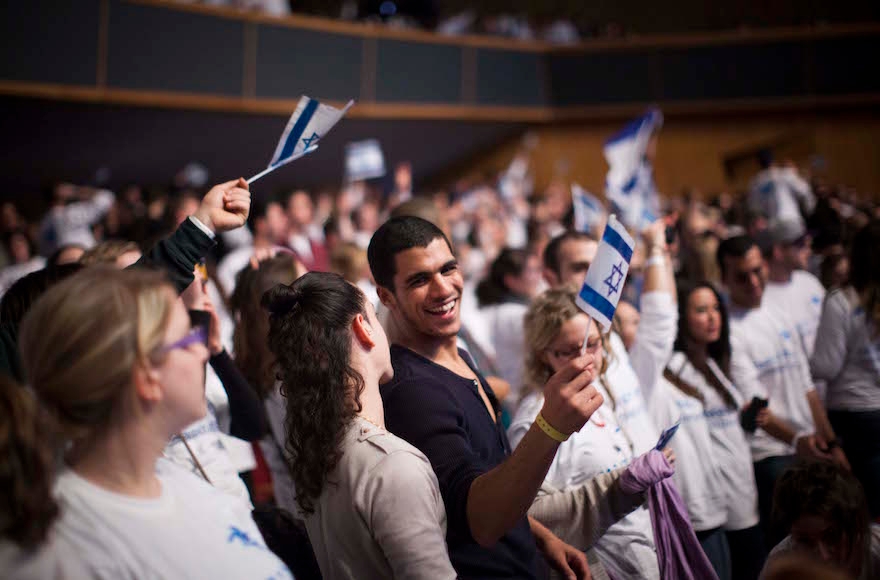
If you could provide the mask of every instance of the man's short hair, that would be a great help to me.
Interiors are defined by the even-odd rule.
[[[730,257],[738,259],[744,257],[749,250],[757,245],[754,239],[748,235],[739,235],[725,239],[719,244],[716,255],[717,264],[721,270],[722,278],[726,276],[726,258]]]
[[[560,250],[563,243],[569,240],[586,241],[596,241],[593,237],[585,233],[574,230],[567,230],[550,240],[543,252],[543,266],[553,272],[558,276],[561,275]]]
[[[443,239],[452,252],[452,245],[442,231],[434,224],[421,218],[413,216],[400,216],[388,220],[375,232],[368,246],[368,260],[373,277],[377,285],[393,291],[394,287],[393,279],[396,274],[396,254],[414,248],[425,248],[436,239]]]

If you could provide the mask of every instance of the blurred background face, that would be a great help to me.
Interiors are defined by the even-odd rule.
[[[517,295],[531,299],[538,295],[542,291],[544,284],[541,276],[542,272],[541,260],[535,255],[530,255],[527,259],[526,264],[521,274],[517,276],[511,275],[505,276],[505,284],[510,291]]]
[[[718,340],[721,335],[721,314],[720,305],[714,293],[709,288],[700,288],[689,294],[687,306],[687,322],[690,338],[700,344],[709,344]]]
[[[279,203],[270,203],[266,208],[266,214],[264,219],[265,225],[265,234],[273,243],[282,244],[287,242],[288,232],[288,217]]]
[[[760,306],[767,277],[766,265],[761,255],[759,248],[755,245],[747,251],[742,258],[725,257],[725,268],[724,281],[729,291],[732,302],[736,305],[743,308],[756,308]]]
[[[786,268],[793,270],[807,270],[809,265],[809,261],[812,254],[811,247],[811,238],[807,235],[791,244],[782,245],[779,249],[779,257]]]
[[[551,369],[554,373],[559,371],[570,361],[580,355],[580,351],[587,332],[587,326],[590,325],[590,334],[587,344],[587,353],[593,355],[596,368],[602,368],[604,353],[598,326],[590,321],[586,314],[578,314],[564,323],[557,335],[543,351],[541,358]]]
[[[297,191],[291,197],[289,203],[289,216],[292,224],[296,227],[306,226],[312,223],[313,219],[313,205],[311,199],[307,193],[303,191]]]
[[[615,318],[618,322],[618,328],[620,336],[627,350],[631,348],[635,341],[640,319],[640,315],[637,309],[627,301],[621,300],[619,303],[615,313]]]
[[[579,289],[585,279],[588,268],[595,258],[598,248],[598,242],[591,240],[582,240],[573,239],[564,241],[559,248],[559,274],[558,287],[565,286],[575,290]]]
[[[815,556],[826,562],[832,563],[851,573],[855,578],[859,574],[862,564],[861,559],[863,554],[853,546],[853,539],[846,536],[836,523],[818,515],[812,515],[804,514],[793,523],[790,531],[791,537],[798,548]]]

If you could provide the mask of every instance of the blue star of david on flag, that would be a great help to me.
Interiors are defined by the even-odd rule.
[[[608,332],[626,278],[635,243],[621,223],[612,215],[609,219],[598,248],[597,253],[587,273],[582,287],[576,299],[577,305],[603,328],[603,332]]]
[[[303,138],[302,140],[305,148],[309,148],[312,144],[315,141],[319,140],[320,137],[317,133],[313,132],[311,136],[307,138]]]
[[[614,265],[610,274],[603,282],[608,287],[607,296],[609,296],[613,293],[619,293],[621,284],[625,275],[623,269],[623,261]]]

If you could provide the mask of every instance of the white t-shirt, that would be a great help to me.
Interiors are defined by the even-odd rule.
[[[764,214],[771,222],[781,220],[803,222],[799,205],[804,205],[807,211],[811,211],[815,204],[815,200],[810,185],[799,175],[795,169],[788,167],[771,167],[758,174],[750,184],[748,202],[749,207]]]
[[[673,479],[686,504],[693,527],[697,531],[705,531],[723,526],[726,522],[725,510],[721,509],[725,502],[721,474],[713,448],[708,424],[702,403],[697,399],[685,394],[662,376],[652,389],[645,389],[650,414],[655,423],[667,427],[679,421],[681,425],[668,444],[677,457]]]
[[[880,335],[872,333],[870,324],[854,290],[850,288],[832,291],[825,301],[820,323],[816,346],[811,362],[811,371],[814,378],[827,381],[826,405],[830,410],[869,411],[880,410]]]
[[[481,309],[481,315],[488,326],[492,344],[494,348],[495,364],[501,378],[510,383],[510,393],[504,401],[514,403],[507,407],[515,410],[515,404],[519,399],[523,384],[523,369],[525,352],[524,348],[524,316],[528,309],[526,304],[514,302],[506,302]]]
[[[267,547],[246,506],[169,462],[160,459],[157,463],[157,472],[162,488],[160,497],[153,499],[136,498],[112,492],[95,485],[69,470],[60,475],[55,485],[55,493],[61,508],[61,515],[54,527],[54,539],[42,557],[55,558],[57,554],[88,571],[87,577],[106,579],[165,579],[196,578],[237,579],[244,578],[289,579],[292,575],[284,564]]]
[[[247,507],[252,508],[249,492],[239,475],[231,448],[238,440],[223,433],[219,426],[214,403],[209,396],[207,403],[207,411],[206,416],[187,427],[183,432],[184,438],[213,485],[225,492],[240,499]],[[165,457],[198,477],[202,476],[195,461],[181,438],[176,436],[169,442],[164,451]],[[208,367],[209,374],[214,372]]]
[[[726,512],[725,529],[734,531],[748,528],[757,524],[759,520],[757,492],[750,449],[739,421],[739,410],[743,405],[742,397],[712,359],[708,361],[709,368],[732,397],[736,405],[735,409],[728,406],[723,397],[687,359],[683,353],[675,352],[667,367],[704,396],[703,411],[708,427],[711,446],[710,452],[718,471],[719,480],[713,483],[722,494]],[[676,474],[690,461],[673,446],[677,456],[681,458],[676,465]],[[673,437],[672,444],[676,443],[681,431]]]
[[[755,396],[769,399],[769,411],[789,424],[797,432],[815,433],[815,426],[806,395],[809,391],[814,390],[807,360],[793,323],[781,311],[763,306],[746,310],[732,306],[730,315],[731,363],[731,378],[746,404]],[[771,436],[759,427],[755,433],[747,436],[752,452],[753,461],[759,461],[768,457],[792,455],[796,452],[792,446]]]
[[[768,307],[779,309],[787,315],[794,323],[808,357],[812,355],[824,297],[826,292],[820,281],[815,276],[805,271],[797,270],[792,273],[791,279],[784,283],[768,282],[765,289],[762,304]]]
[[[605,402],[592,416],[585,426],[560,445],[544,481],[559,489],[564,489],[579,485],[602,473],[606,473],[628,465],[633,459],[631,444],[619,426],[609,405]],[[640,507],[610,527],[594,546],[602,563],[615,578],[659,578],[659,570],[649,511],[644,507]],[[507,433],[512,447],[516,446],[523,438],[543,406],[543,394],[531,393],[523,398]],[[596,382],[597,389],[607,399],[607,394],[602,386]]]

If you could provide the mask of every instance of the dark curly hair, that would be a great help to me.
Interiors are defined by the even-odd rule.
[[[870,518],[864,491],[858,480],[850,473],[843,470],[831,461],[801,460],[782,474],[776,484],[774,494],[773,520],[781,529],[788,530],[803,515],[820,516],[832,525],[826,535],[846,543],[850,552],[855,551],[864,555],[870,548]]]
[[[281,391],[286,399],[286,445],[288,466],[296,488],[297,502],[305,514],[313,514],[315,500],[320,496],[330,474],[342,457],[341,445],[347,428],[361,409],[360,395],[364,388],[364,379],[351,365],[351,322],[358,313],[367,316],[364,294],[337,274],[309,272],[290,285],[278,284],[264,294],[260,304],[269,311],[269,347],[276,359],[276,376],[282,382]]]
[[[59,508],[51,493],[54,467],[51,441],[56,434],[48,415],[39,405],[31,393],[5,376],[0,375],[0,537],[13,542],[26,549],[35,548],[46,540],[49,530],[59,513]]]

